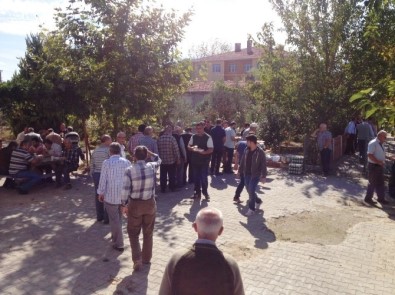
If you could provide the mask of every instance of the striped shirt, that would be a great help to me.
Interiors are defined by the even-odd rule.
[[[180,158],[180,153],[178,145],[176,140],[173,136],[168,134],[163,134],[165,135],[160,136],[158,140],[158,147],[159,155],[162,160],[162,164],[173,164],[177,162]]]
[[[101,145],[95,149],[92,154],[90,166],[90,169],[91,173],[100,173],[101,171],[103,162],[109,158],[109,147],[105,145]]]
[[[157,168],[161,164],[161,160],[158,155],[154,155],[154,161],[146,163],[144,160],[139,160],[128,168],[126,169],[123,180],[122,203],[126,204],[128,202],[129,198],[133,199],[146,200],[153,198],[155,194],[155,177]]]
[[[121,196],[123,185],[123,181],[126,169],[132,164],[127,160],[119,155],[112,155],[109,159],[105,160],[102,166],[99,184],[97,192],[100,195],[104,195],[104,201],[110,204],[117,205],[121,204]]]
[[[20,148],[17,148],[12,152],[11,157],[10,163],[9,172],[10,175],[14,175],[21,171],[25,171],[29,169],[29,164],[34,160],[34,156],[32,156],[29,152],[24,149]]]

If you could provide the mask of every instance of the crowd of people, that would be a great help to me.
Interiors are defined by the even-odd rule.
[[[119,131],[114,142],[108,133],[101,136],[100,143],[92,152],[89,171],[94,183],[96,216],[97,221],[110,225],[113,248],[118,251],[123,251],[125,246],[122,231],[122,216],[127,216],[127,231],[131,247],[134,270],[139,270],[145,264],[149,264],[152,258],[153,236],[156,213],[156,176],[159,169],[159,178],[160,190],[162,194],[174,192],[190,183],[194,185],[194,192],[191,198],[197,200],[203,198],[209,203],[208,176],[218,177],[224,174],[233,174],[235,169],[241,178],[233,198],[234,203],[241,203],[241,193],[245,186],[248,195],[246,216],[250,216],[260,209],[263,200],[256,193],[258,183],[265,183],[267,174],[266,155],[256,136],[258,125],[254,123],[244,125],[238,135],[236,131],[236,123],[217,119],[214,126],[207,120],[195,123],[192,127],[165,126],[155,139],[154,127],[143,125],[138,126],[138,131],[127,140],[126,132]],[[243,294],[243,286],[237,264],[215,247],[215,240],[223,232],[222,214],[218,209],[206,208],[199,212],[193,226],[198,235],[197,241],[188,252],[174,255],[167,266],[159,294],[173,294],[198,285],[203,288],[199,294],[208,294],[206,290],[216,290],[217,294]],[[26,180],[17,187],[20,194],[26,194],[38,182],[43,181],[42,176],[48,174],[47,181],[52,181],[52,171],[54,171],[56,186],[71,189],[70,172],[77,170],[80,161],[85,159],[79,144],[79,135],[71,128],[62,123],[57,134],[52,128],[40,134],[35,133],[33,128],[27,128],[17,136],[17,139],[1,151],[8,156],[8,163],[1,166],[0,174],[8,174],[16,179],[21,178]],[[379,202],[386,204],[383,187],[384,181],[382,168],[385,162],[385,151],[382,145],[388,134],[384,131],[379,131],[376,138],[371,138],[373,132],[365,121],[355,126],[361,158],[366,151],[369,175],[369,185],[365,199],[367,203],[373,204],[373,192],[377,193]],[[321,156],[323,171],[325,175],[329,173],[332,143],[332,135],[327,129],[327,125],[323,123],[311,134],[316,137]],[[215,278],[215,284],[200,284],[203,274],[193,277],[201,271],[202,264],[211,264],[210,277]],[[346,129],[347,134],[353,130],[351,122]],[[140,235],[141,231],[143,236],[142,247],[140,243]],[[201,259],[203,253],[206,259]]]
[[[79,135],[75,132],[71,126],[66,129],[65,124],[61,124],[59,133],[56,133],[52,127],[37,134],[32,127],[25,127],[23,131],[17,135],[16,140],[9,143],[8,146],[1,150],[0,163],[0,174],[10,176],[3,185],[7,188],[12,188],[16,186],[15,180],[22,180],[17,187],[20,194],[27,194],[33,186],[43,181],[53,182],[52,175],[55,174],[56,187],[61,187],[63,184],[65,189],[71,189],[70,172],[78,170],[79,164],[79,159],[84,160],[85,156],[79,146]]]

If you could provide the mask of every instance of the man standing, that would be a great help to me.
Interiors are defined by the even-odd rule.
[[[250,216],[254,214],[256,210],[259,210],[262,200],[257,196],[256,189],[259,182],[264,183],[266,179],[267,173],[267,169],[265,152],[257,145],[257,137],[254,135],[248,135],[246,138],[247,143],[247,147],[242,157],[239,172],[240,170],[240,174],[244,175],[245,184],[249,197],[248,206],[249,208],[245,216]]]
[[[385,161],[386,157],[385,150],[383,143],[386,141],[387,135],[386,131],[382,130],[378,132],[378,133],[376,138],[369,142],[368,147],[367,153],[368,157],[368,183],[367,192],[365,198],[365,202],[371,205],[377,203],[373,199],[374,192],[376,192],[378,201],[383,205],[388,204],[388,201],[385,200],[385,194],[384,171]]]
[[[18,133],[17,138],[16,136],[16,141],[19,146],[23,140],[24,140],[25,136],[28,132],[28,126],[26,126],[22,132]]]
[[[312,136],[317,138],[318,150],[319,148],[321,161],[324,176],[328,176],[329,174],[332,149],[332,133],[327,130],[327,126],[325,123],[321,123],[318,129],[313,132]]]
[[[346,145],[345,154],[348,155],[354,155],[355,153],[355,142],[357,131],[356,122],[356,118],[355,118],[350,121],[345,129],[346,141]]]
[[[138,145],[138,143],[141,137],[143,137],[143,133],[146,127],[146,125],[142,124],[138,126],[138,132],[132,136],[131,137],[129,140],[128,145],[128,150],[130,155],[133,155],[134,150]]]
[[[358,124],[357,127],[358,142],[359,156],[360,163],[363,164],[363,169],[364,173],[366,171],[367,159],[367,148],[368,144],[374,137],[373,131],[370,125],[366,120],[367,119],[363,119],[362,123]]]
[[[109,147],[112,141],[111,137],[108,135],[103,135],[100,140],[101,144],[93,151],[91,159],[90,168],[90,172],[93,179],[95,191],[95,197],[96,215],[98,223],[103,221],[104,224],[108,224],[109,220],[108,215],[104,208],[103,202],[99,202],[97,190],[98,190],[102,167],[104,161],[108,159],[110,154]]]
[[[187,157],[186,152],[185,145],[181,136],[182,128],[179,126],[175,126],[173,134],[173,137],[176,139],[180,154],[180,159],[178,163],[176,165],[176,185],[179,189],[180,188],[184,186],[183,180],[183,176],[184,164],[186,160]]]
[[[180,160],[180,154],[176,139],[172,135],[172,126],[165,126],[164,134],[159,137],[158,142],[158,147],[159,155],[162,160],[162,163],[160,167],[160,180],[161,192],[164,193],[166,192],[167,180],[169,180],[169,189],[174,192],[176,188],[176,164],[178,164]]]
[[[158,154],[158,148],[157,141],[151,137],[153,137],[153,127],[151,126],[147,126],[144,130],[143,134],[144,134],[139,140],[138,145],[142,145],[146,147],[147,149],[155,154]]]
[[[229,126],[225,129],[226,137],[225,144],[224,144],[226,155],[227,160],[225,165],[224,172],[229,174],[233,174],[232,165],[235,146],[236,137],[236,133],[234,129],[236,125],[236,123],[235,122],[231,122],[230,126]]]
[[[11,156],[9,168],[9,172],[10,176],[17,178],[23,178],[28,180],[21,184],[18,188],[18,192],[21,194],[28,194],[29,191],[33,186],[41,181],[41,176],[33,171],[29,170],[29,166],[40,162],[40,156],[35,156],[31,155],[28,151],[30,147],[30,139],[23,139],[19,147],[12,151]]]
[[[216,126],[211,129],[210,133],[213,143],[214,148],[211,157],[211,163],[210,174],[213,175],[220,175],[220,174],[219,170],[222,158],[223,153],[223,149],[225,140],[225,135],[226,137],[225,131],[222,126],[222,120],[217,118],[216,122]]]
[[[158,167],[161,163],[159,156],[148,151],[145,146],[137,146],[134,152],[137,162],[126,169],[123,182],[122,198],[123,206],[123,213],[128,215],[128,220],[127,229],[132,251],[133,268],[137,271],[141,268],[142,264],[149,264],[152,257],[153,237],[153,232],[156,214],[155,187],[155,175]],[[142,229],[143,233],[143,243],[142,252],[139,241],[139,236]],[[148,157],[154,158],[152,162],[145,162]]]
[[[211,136],[204,132],[204,122],[200,122],[196,124],[196,134],[192,136],[190,140],[188,145],[188,149],[192,152],[191,157],[191,165],[193,170],[194,176],[194,194],[193,199],[197,199],[201,198],[201,192],[207,201],[211,200],[208,193],[208,168],[211,154],[214,148],[213,143]]]
[[[61,170],[55,171],[55,175],[56,179],[57,187],[60,187],[61,183],[61,178],[62,174],[63,174],[65,186],[64,189],[71,189],[72,187],[70,179],[70,172],[75,171],[78,169],[79,165],[79,155],[77,147],[73,146],[73,144],[70,138],[65,138],[64,140],[64,144],[65,148],[63,153],[64,163],[64,164]]]
[[[244,295],[243,283],[238,266],[235,260],[218,249],[215,243],[216,239],[223,233],[223,217],[220,210],[213,208],[205,208],[199,211],[193,224],[193,228],[197,232],[198,238],[192,248],[187,251],[177,253],[173,255],[166,267],[163,277],[159,292],[160,295],[183,294],[211,294]]]
[[[188,181],[189,183],[193,183],[193,177],[192,168],[190,164],[191,158],[191,153],[193,153],[189,150],[188,149],[188,145],[190,140],[192,136],[192,128],[186,128],[184,133],[180,135],[183,140],[186,152],[187,158],[184,164],[183,177],[183,184],[185,185],[187,182],[187,168],[188,170]]]
[[[125,146],[126,139],[126,135],[123,131],[119,132],[118,131],[117,138],[116,142],[119,143],[121,149],[120,156],[126,159]]]
[[[258,124],[254,122],[252,123],[251,123],[249,127],[244,130],[242,134],[242,139],[245,140],[246,140],[246,137],[251,133],[257,134],[257,132]]]
[[[125,170],[131,165],[131,162],[120,156],[121,151],[121,147],[119,143],[116,142],[109,145],[110,158],[104,161],[102,167],[99,185],[97,192],[99,201],[104,203],[105,211],[107,212],[111,230],[111,234],[114,250],[123,251],[124,247],[122,228],[122,216],[121,207],[122,203],[121,194],[123,187],[123,179],[125,174]]]
[[[241,194],[245,186],[245,182],[244,175],[240,169],[241,168],[238,168],[238,172],[239,178],[240,176],[240,181],[237,187],[233,200],[236,203],[241,203],[242,201],[240,199]],[[236,163],[237,167],[238,167],[240,166],[242,157],[247,147],[247,142],[245,141],[239,141],[237,145],[236,159]]]

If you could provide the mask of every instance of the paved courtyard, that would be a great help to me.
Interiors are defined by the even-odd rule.
[[[211,202],[190,200],[193,190],[192,184],[177,193],[160,194],[157,199],[158,211],[154,239],[153,263],[139,272],[132,272],[131,250],[124,230],[127,248],[121,254],[111,248],[109,226],[95,222],[93,187],[90,179],[83,175],[72,180],[73,188],[68,191],[56,189],[51,184],[35,189],[26,197],[0,187],[0,294],[157,294],[165,266],[172,254],[177,250],[190,246],[196,238],[191,226],[199,209],[206,206],[218,207],[224,214],[224,232],[217,242],[221,249],[236,258],[240,267],[246,294],[395,294],[395,204],[385,207],[368,207],[362,204],[366,182],[346,159],[338,174],[325,178],[312,174],[292,176],[280,169],[270,169],[268,182],[261,189],[264,211],[248,218],[243,215],[246,211],[245,202],[239,205],[233,204],[232,200],[238,180],[233,176],[209,177]],[[244,191],[241,198],[245,201],[248,194]]]

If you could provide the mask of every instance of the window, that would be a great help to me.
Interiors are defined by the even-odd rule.
[[[234,73],[236,72],[236,64],[230,64],[229,68],[229,72]]]
[[[251,69],[251,64],[245,64],[244,66],[244,70],[245,72],[249,72]]]
[[[219,64],[213,64],[212,67],[212,72],[216,73],[220,73],[221,71],[221,65]]]

